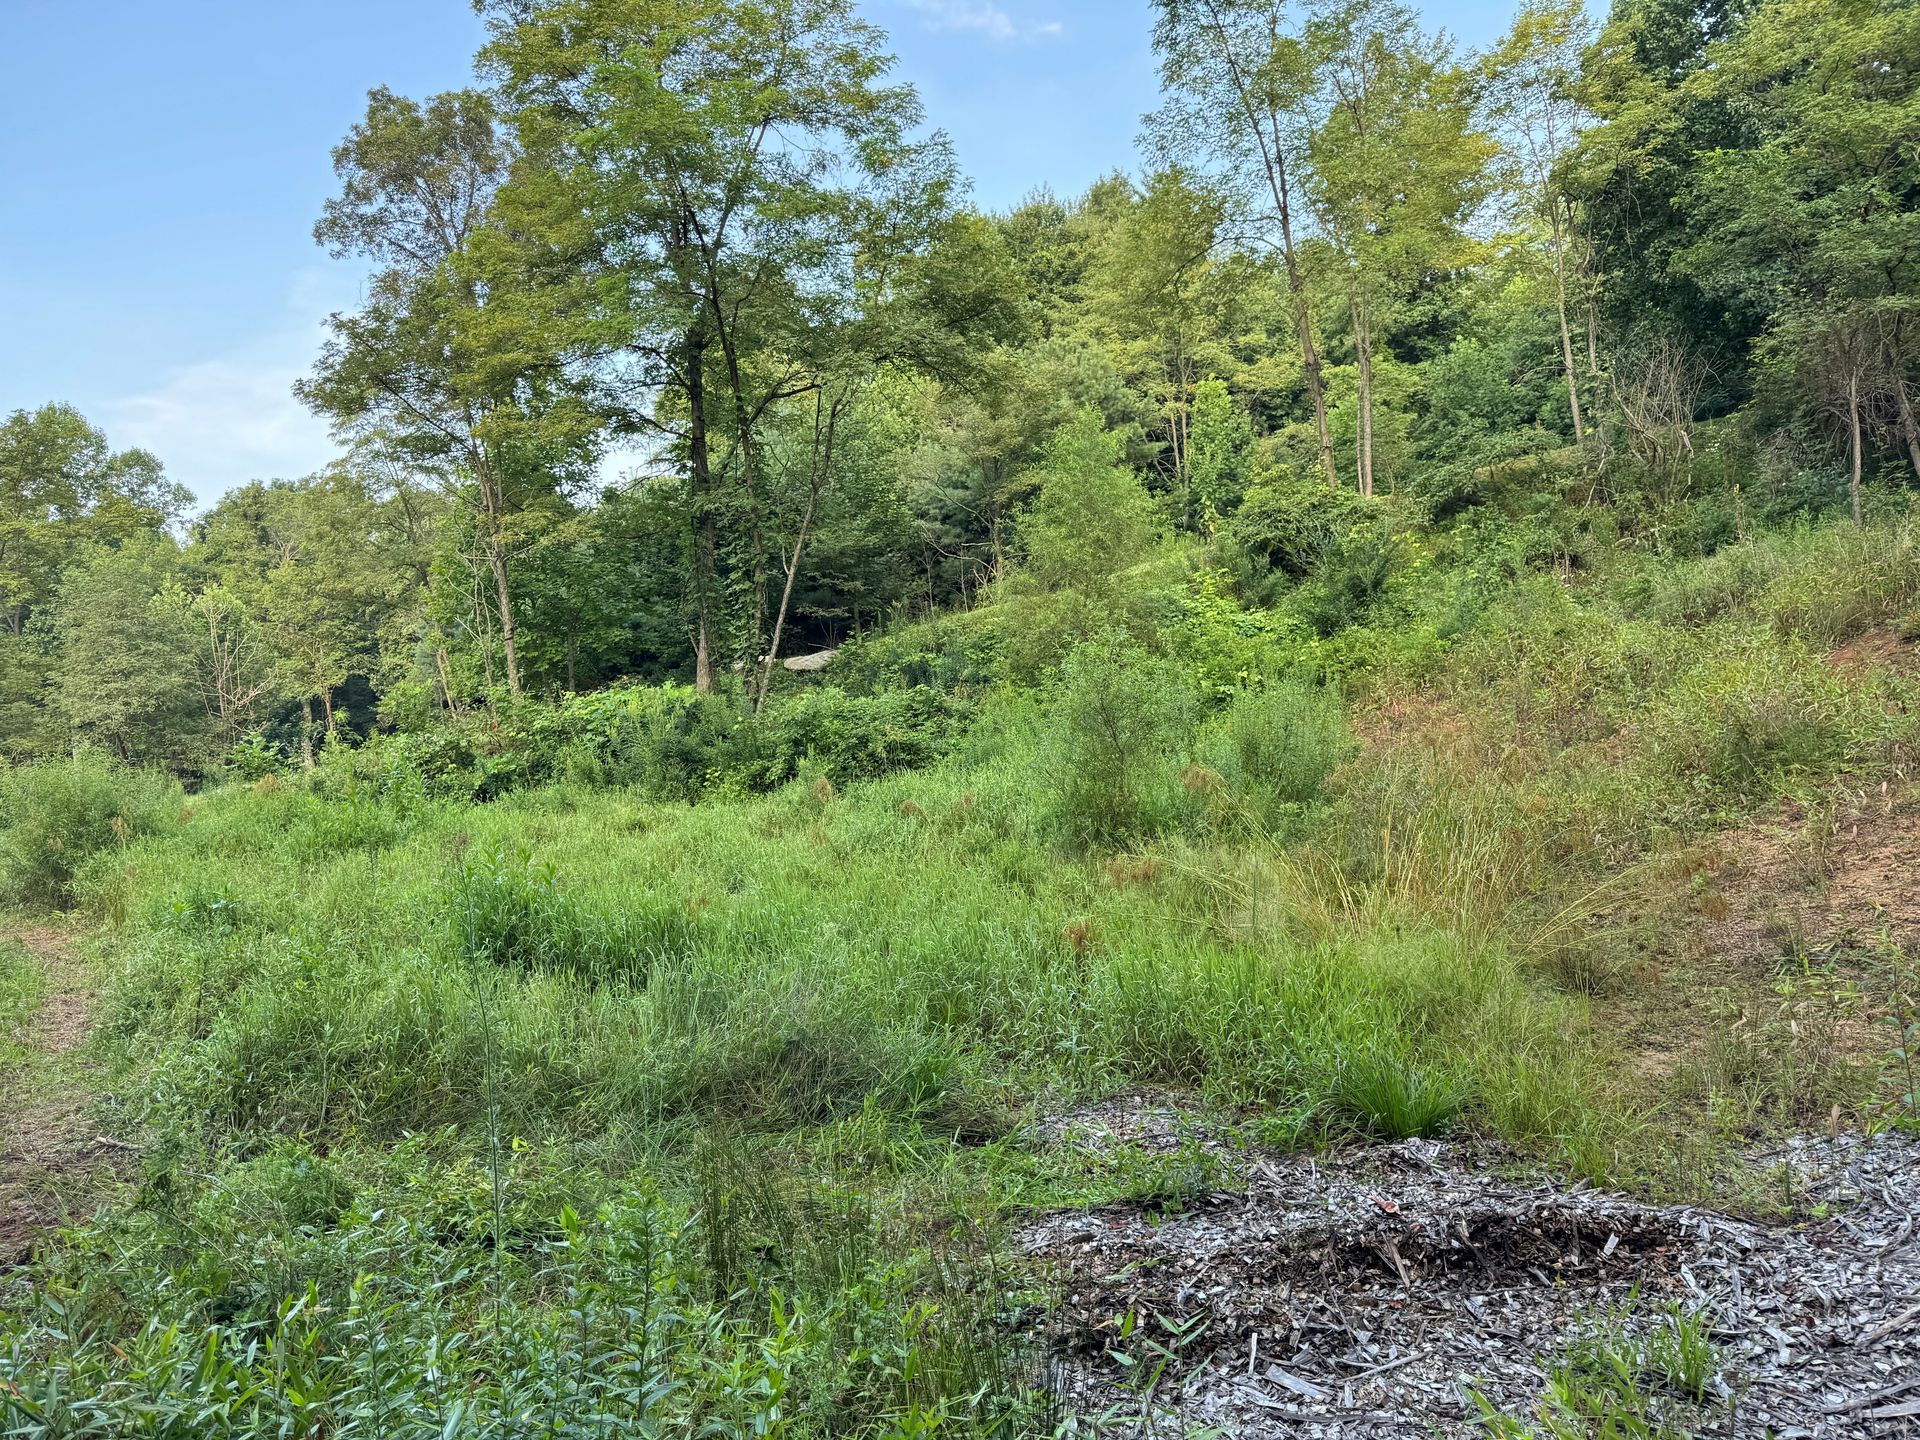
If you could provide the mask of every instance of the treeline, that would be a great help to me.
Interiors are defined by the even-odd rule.
[[[363,307],[338,316],[302,398],[338,424],[344,455],[320,476],[243,487],[194,520],[153,456],[120,452],[66,407],[15,412],[0,434],[0,756],[22,758],[88,743],[197,774],[245,746],[309,760],[327,740],[625,680],[684,680],[757,709],[779,682],[779,657],[992,596],[1052,595],[1029,673],[1127,609],[1116,579],[1167,539],[1225,603],[1255,609],[1288,592],[1319,633],[1334,634],[1447,536],[1498,534],[1521,563],[1576,568],[1599,546],[1703,555],[1780,516],[1850,508],[1920,475],[1913,397],[1920,288],[1920,8],[1874,0],[1622,0],[1596,29],[1578,3],[1528,3],[1498,46],[1469,55],[1399,5],[1155,0],[1161,95],[1143,98],[1145,171],[989,216],[971,210],[951,153],[848,0],[480,0],[489,31],[474,89],[415,102],[380,90],[334,155],[339,184],[316,239],[375,268]]]

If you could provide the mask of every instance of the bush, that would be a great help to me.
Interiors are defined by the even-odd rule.
[[[1061,697],[1044,760],[1049,785],[1048,806],[1052,826],[1068,842],[1084,846],[1115,846],[1151,837],[1177,822],[1190,799],[1180,779],[1180,759],[1189,737],[1194,697],[1178,670],[1126,642],[1112,641],[1086,644],[1070,654],[1063,668]]]
[[[838,784],[925,766],[943,758],[973,712],[965,702],[924,687],[867,697],[854,697],[830,686],[808,690],[767,710],[748,737],[752,757],[742,764],[743,775],[755,788],[775,788],[808,771],[819,771]]]
[[[1328,489],[1316,481],[1297,479],[1256,485],[1222,531],[1229,564],[1246,599],[1260,603],[1271,599],[1278,580],[1301,580],[1310,574],[1376,511],[1374,505],[1356,494]]]
[[[631,785],[656,798],[693,802],[729,762],[744,715],[736,698],[699,692],[690,686],[669,684],[656,687],[621,687],[571,698],[558,708],[551,729],[563,736],[561,769],[574,780]]]
[[[138,836],[159,832],[173,823],[180,809],[179,785],[161,773],[132,769],[96,752],[82,752],[69,759],[38,762],[0,773],[0,900],[50,906],[68,905],[75,899],[74,882],[82,864],[91,856],[123,845]]]
[[[1211,727],[1200,745],[1203,762],[1221,777],[1234,818],[1270,835],[1278,835],[1319,798],[1327,778],[1354,750],[1338,698],[1324,688],[1291,679],[1239,697]]]

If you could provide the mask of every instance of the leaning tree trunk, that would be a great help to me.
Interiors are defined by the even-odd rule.
[[[1917,477],[1920,477],[1920,424],[1916,418],[1904,377],[1895,377],[1895,388],[1902,431],[1911,464]]]
[[[764,657],[754,709],[756,714],[763,708],[769,696],[773,669],[777,661],[798,573],[820,498],[830,478],[834,443],[841,403],[837,400],[832,403],[821,443],[820,461],[811,478],[808,497],[792,552],[786,563],[786,574],[770,641]]]
[[[1357,368],[1357,477],[1359,494],[1370,498],[1374,493],[1373,453],[1374,428],[1373,401],[1373,382],[1370,311],[1357,285],[1350,293],[1350,308],[1354,327]]]

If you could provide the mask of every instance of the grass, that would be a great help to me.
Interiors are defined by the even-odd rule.
[[[1480,1403],[1487,1433],[1509,1440],[1685,1440],[1726,1407],[1720,1360],[1708,1317],[1673,1305],[1651,1316],[1631,1304],[1623,1309],[1587,1317],[1557,1356],[1547,1361],[1547,1381],[1533,1420],[1500,1415],[1483,1398]]]
[[[1078,1098],[1165,1087],[1246,1117],[1247,1133],[1292,1145],[1461,1133],[1501,1138],[1533,1162],[1613,1184],[1710,1194],[1735,1137],[1831,1114],[1884,1116],[1886,1095],[1837,1060],[1847,975],[1782,970],[1743,1021],[1649,980],[1640,942],[1686,848],[1790,796],[1822,804],[1843,781],[1898,771],[1914,738],[1915,682],[1890,665],[1842,675],[1823,650],[1913,606],[1911,541],[1898,525],[1866,538],[1810,529],[1702,561],[1507,586],[1457,641],[1352,675],[1349,700],[1293,677],[1201,710],[1168,657],[1108,644],[1068,667],[1065,704],[1031,692],[978,695],[943,762],[873,777],[838,706],[782,754],[783,788],[612,786],[595,770],[472,805],[362,767],[214,791],[116,829],[100,774],[14,780],[83,837],[34,883],[98,917],[111,974],[102,1043],[144,1155],[140,1198],[70,1235],[0,1320],[0,1411],[23,1436],[140,1423],[150,1435],[1047,1434],[1056,1422],[1030,1334],[1047,1298],[1006,1254],[1009,1220],[1030,1209],[1127,1199],[1175,1208],[1227,1182],[1208,1151],[1079,1153],[1045,1145],[1031,1119]],[[1679,1316],[1605,1324],[1557,1369],[1538,1434],[1659,1435],[1707,1397],[1696,1325]],[[1700,1063],[1653,1084],[1632,1075],[1619,1016],[1652,999],[1700,1007]],[[18,962],[0,948],[0,1016],[26,1002]]]
[[[0,912],[0,1066],[13,1066],[25,1059],[27,1053],[21,1043],[26,1026],[38,1008],[42,987],[40,970],[25,947],[5,934],[5,916]]]

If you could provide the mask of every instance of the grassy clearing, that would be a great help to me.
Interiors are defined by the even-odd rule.
[[[74,1233],[7,1310],[0,1398],[21,1434],[50,1435],[139,1413],[153,1434],[811,1434],[1046,1433],[1055,1421],[1023,1320],[1046,1303],[1003,1252],[1008,1220],[1030,1208],[1131,1198],[1172,1206],[1222,1181],[1207,1153],[1060,1155],[1029,1123],[1045,1105],[1138,1088],[1175,1088],[1242,1113],[1248,1139],[1286,1146],[1467,1131],[1502,1138],[1536,1162],[1610,1183],[1726,1198],[1731,1147],[1754,1130],[1815,1122],[1886,1123],[1885,1076],[1835,1037],[1866,970],[1770,970],[1779,1023],[1736,1023],[1653,973],[1654,934],[1699,878],[1675,857],[1760,811],[1902,770],[1914,738],[1915,680],[1896,663],[1838,668],[1827,650],[1912,603],[1904,529],[1866,540],[1811,530],[1708,561],[1501,587],[1446,645],[1373,653],[1344,633],[1344,704],[1318,679],[1334,661],[1321,641],[1300,638],[1261,685],[1215,694],[1186,659],[1218,616],[1201,604],[1156,639],[1106,637],[1075,652],[1046,688],[900,705],[885,746],[868,744],[858,697],[813,699],[773,750],[702,702],[612,700],[544,759],[536,724],[480,761],[493,802],[412,751],[336,753],[320,770],[148,805],[138,826],[98,819],[112,770],[16,781],[60,887],[103,920],[112,979],[102,1025],[144,1164],[141,1199]],[[1712,1042],[1671,1075],[1636,1069],[1626,1017],[1652,1003],[1684,1013]],[[1432,588],[1395,602],[1402,635],[1459,606]],[[1820,608],[1812,571],[1851,564],[1857,593]]]

